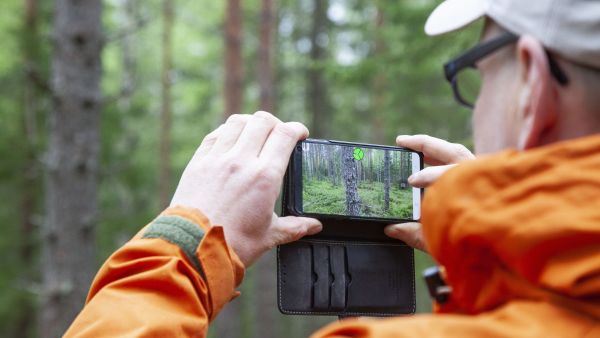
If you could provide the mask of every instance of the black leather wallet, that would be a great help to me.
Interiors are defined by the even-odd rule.
[[[389,238],[383,233],[384,223],[375,221],[328,219],[323,221],[323,231],[317,235],[305,237],[301,240],[277,247],[278,291],[278,307],[283,314],[311,315],[360,316],[390,316],[415,313],[416,304],[414,258],[413,249],[402,242]],[[286,206],[289,181],[286,177],[283,190],[282,207],[282,217],[292,214]]]

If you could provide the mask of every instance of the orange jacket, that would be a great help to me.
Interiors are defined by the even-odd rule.
[[[238,294],[233,289],[242,282],[244,267],[233,251],[227,247],[222,227],[211,227],[208,220],[197,211],[181,208],[171,208],[164,212],[109,258],[100,269],[92,284],[85,306],[66,333],[66,337],[206,337],[209,322],[213,320],[224,305]]]
[[[331,325],[316,333],[313,337],[537,337],[600,337],[600,137],[595,136],[561,143],[522,153],[511,151],[463,164],[447,173],[427,192],[423,206],[423,230],[431,253],[446,270],[447,283],[454,289],[450,301],[442,306],[436,306],[436,314],[378,320],[348,320]],[[193,221],[206,233],[191,260],[188,253],[194,249],[181,250],[182,242],[171,233],[173,219],[160,222],[160,216],[105,263],[93,284],[85,307],[68,332],[66,336],[115,337],[151,335],[205,336],[208,323],[233,295],[234,287],[241,281],[243,269],[233,252],[227,248],[220,227],[209,228],[207,220],[198,213],[182,209],[169,209],[164,213],[181,216],[181,222]],[[148,232],[159,239],[149,239]],[[156,222],[164,225],[157,230]]]

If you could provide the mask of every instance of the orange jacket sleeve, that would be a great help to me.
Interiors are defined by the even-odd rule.
[[[66,333],[64,337],[116,337],[169,336],[206,337],[209,322],[213,320],[224,305],[238,294],[233,290],[243,279],[244,267],[235,254],[226,244],[222,227],[210,225],[208,221],[199,211],[181,208],[169,208],[143,229],[130,241],[111,256],[102,266],[92,284],[85,306]]]

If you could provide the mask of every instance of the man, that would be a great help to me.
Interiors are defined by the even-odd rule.
[[[436,305],[436,314],[381,320],[349,320],[334,324],[316,333],[314,337],[600,337],[600,323],[600,123],[600,2],[591,0],[499,1],[447,0],[433,12],[425,28],[430,35],[452,31],[484,16],[486,21],[481,43],[446,66],[446,74],[453,86],[458,101],[467,106],[474,104],[473,126],[477,153],[494,153],[507,148],[516,149],[470,161],[473,157],[464,147],[426,136],[400,136],[396,143],[425,152],[427,162],[433,166],[410,178],[413,186],[430,186],[423,203],[423,238],[418,224],[388,226],[385,233],[427,250],[445,267],[447,283],[454,289],[448,303]],[[320,231],[321,225],[316,219],[290,217],[278,218],[272,211],[293,144],[309,135],[305,127],[297,123],[284,123],[261,111],[251,116],[234,116],[205,138],[185,171],[169,208],[110,258],[101,269],[92,286],[86,305],[66,336],[205,336],[208,324],[234,295],[234,289],[242,280],[244,268],[271,247]],[[473,66],[479,70],[482,80],[479,95],[468,97],[460,80],[460,74]]]

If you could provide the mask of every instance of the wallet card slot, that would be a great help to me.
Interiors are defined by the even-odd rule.
[[[350,311],[358,311],[367,312],[371,311],[392,312],[411,312],[414,307],[414,295],[403,291],[413,289],[413,271],[412,260],[402,258],[410,256],[409,247],[388,245],[372,246],[347,245],[348,272],[352,277],[352,281],[348,286],[347,304],[346,308]]]
[[[312,253],[313,290],[312,297],[313,308],[319,310],[326,310],[329,308],[330,298],[330,269],[329,246],[316,244],[318,245],[311,245]]]
[[[279,298],[278,303],[281,307],[285,307],[285,304],[294,304],[295,307],[309,311],[312,307],[312,282],[311,278],[312,270],[312,258],[311,245],[308,243],[299,241],[282,247],[278,250],[278,286],[279,290],[278,294]]]
[[[330,272],[331,276],[330,301],[330,310],[335,311],[341,311],[345,309],[346,305],[346,296],[347,280],[345,251],[345,247],[340,245],[329,246],[330,254]]]

